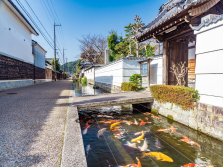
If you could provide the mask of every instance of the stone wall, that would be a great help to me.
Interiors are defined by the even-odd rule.
[[[201,103],[195,103],[196,105],[193,110],[188,110],[184,111],[179,107],[174,104],[168,103],[160,103],[155,100],[154,101],[152,105],[152,109],[158,111],[158,113],[166,117],[171,116],[173,117],[173,120],[183,124],[201,132],[208,135],[220,140],[223,141],[223,108],[218,107],[205,104]]]
[[[108,92],[113,93],[117,93],[122,92],[121,89],[121,87],[114,85],[103,83],[99,82],[95,82],[95,84],[97,87],[98,85],[100,89],[103,89],[107,91]]]
[[[35,79],[45,79],[45,69],[35,66]]]
[[[10,80],[27,79],[34,79],[34,66],[31,64],[20,61],[12,58],[1,55],[0,56],[0,80]]]

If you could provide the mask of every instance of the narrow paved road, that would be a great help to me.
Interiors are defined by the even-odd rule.
[[[60,81],[35,85],[26,87],[9,90],[0,92],[0,166],[59,166],[62,154],[63,141],[65,124],[70,91],[71,87],[71,80],[63,80]],[[10,93],[18,93],[16,94],[8,94]]]

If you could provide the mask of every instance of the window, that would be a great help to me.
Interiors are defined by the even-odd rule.
[[[148,63],[143,63],[141,67],[141,75],[148,75]]]

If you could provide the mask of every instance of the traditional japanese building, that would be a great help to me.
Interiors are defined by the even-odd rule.
[[[182,62],[186,62],[186,67],[188,67],[188,72],[185,77],[186,85],[187,86],[195,87],[199,92],[201,98],[200,102],[218,106],[223,106],[223,91],[216,91],[217,87],[223,89],[223,78],[223,66],[217,62],[222,60],[223,56],[222,51],[223,47],[218,43],[222,43],[223,31],[222,19],[223,17],[223,0],[171,0],[160,7],[158,16],[150,23],[142,27],[139,34],[134,37],[140,42],[153,38],[163,44],[162,69],[162,84],[171,85],[177,85],[176,77],[170,72],[172,65]],[[151,61],[146,62],[153,62],[152,58]]]

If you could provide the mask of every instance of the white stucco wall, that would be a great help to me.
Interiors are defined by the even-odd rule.
[[[92,69],[87,70],[84,72],[84,76],[88,77],[87,78],[87,79],[94,80],[94,68],[90,68]]]
[[[32,54],[32,48],[31,33],[29,30],[22,22],[8,7],[3,1],[0,1],[0,54],[21,60],[27,62],[34,64],[33,63],[34,60]]]
[[[34,45],[33,48],[33,52],[35,56],[34,59],[35,57],[34,65],[35,63],[35,66],[43,68],[45,68],[45,56],[46,52],[41,48],[37,45]]]
[[[196,47],[196,67],[195,71],[196,75],[196,83],[195,87],[199,92],[201,99],[200,97],[200,102],[216,106],[223,107],[223,32],[223,21],[219,21],[219,22],[213,24],[208,26],[209,27],[204,27],[200,30],[194,32],[197,36]]]
[[[120,60],[109,64],[99,68],[95,70],[95,81],[98,82],[104,83],[112,85],[121,86],[121,84],[123,81],[123,61],[121,58]]]

